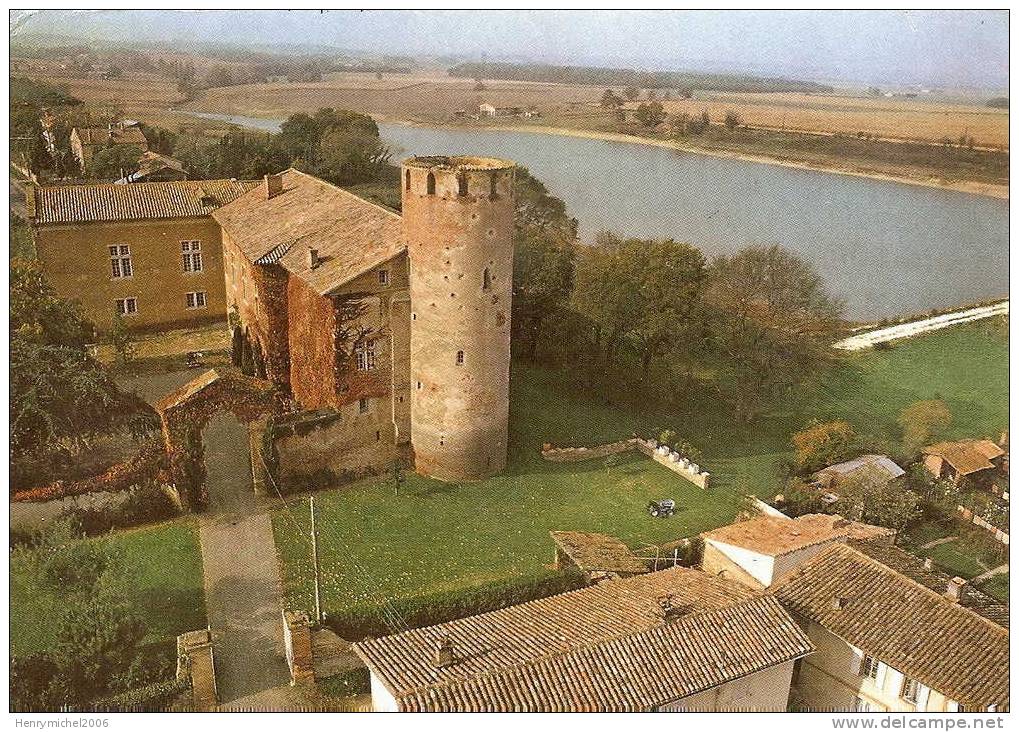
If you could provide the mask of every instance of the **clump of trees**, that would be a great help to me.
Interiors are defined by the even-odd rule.
[[[814,420],[806,427],[792,436],[797,470],[807,473],[847,460],[857,454],[861,446],[859,438],[852,426],[844,420],[822,422]]]
[[[953,417],[947,405],[940,399],[914,402],[903,409],[898,416],[897,422],[902,430],[904,452],[910,456],[915,456],[922,448],[936,440],[951,424]]]

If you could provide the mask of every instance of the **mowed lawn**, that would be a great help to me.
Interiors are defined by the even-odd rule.
[[[187,517],[170,522],[120,532],[108,536],[83,540],[105,543],[121,553],[133,569],[133,581],[129,587],[130,598],[141,612],[148,629],[146,644],[171,647],[179,633],[206,627],[201,555],[198,540],[197,525],[193,518]],[[10,572],[11,624],[11,653],[21,655],[45,651],[53,643],[59,614],[68,601],[67,597],[52,592],[40,582],[36,564],[28,553],[18,551],[11,553]]]

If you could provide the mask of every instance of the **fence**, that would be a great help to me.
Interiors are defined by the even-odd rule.
[[[652,459],[703,489],[707,489],[710,481],[710,472],[702,471],[700,466],[664,445],[659,445],[655,440],[644,440],[636,437],[592,447],[573,447],[557,448],[547,444],[542,449],[543,458],[552,462],[572,462],[600,458],[635,450]]]
[[[968,508],[961,505],[957,505],[957,511],[965,520],[988,531],[997,542],[1009,547],[1009,534],[993,525],[985,519]]]

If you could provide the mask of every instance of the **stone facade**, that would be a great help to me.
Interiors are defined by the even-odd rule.
[[[410,341],[411,391],[411,436],[417,472],[446,480],[479,479],[503,470],[507,455],[513,246],[513,163],[491,158],[439,158],[407,159],[402,168],[403,232],[411,262],[410,297],[413,304]]]

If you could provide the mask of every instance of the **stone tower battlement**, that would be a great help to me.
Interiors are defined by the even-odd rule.
[[[411,331],[411,438],[417,472],[444,480],[481,479],[505,468],[508,433],[511,300],[512,296],[514,163],[490,157],[415,157],[404,161],[400,177],[403,203],[402,228],[410,259]]]

